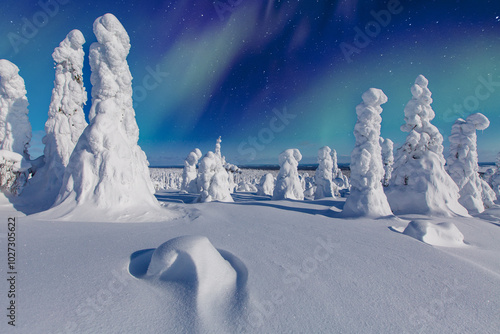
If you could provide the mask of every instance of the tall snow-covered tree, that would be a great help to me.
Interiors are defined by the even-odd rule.
[[[135,118],[132,99],[132,78],[126,58],[130,49],[130,38],[117,18],[111,14],[106,14],[96,19],[93,28],[97,41],[91,45],[89,56],[91,69],[92,97],[92,105],[89,115],[89,124],[80,137],[66,168],[62,187],[55,205],[65,214],[80,208],[85,213],[88,206],[100,209],[107,214],[119,213],[123,214],[135,208],[156,209],[160,206],[154,196],[154,188],[150,178],[147,157],[138,145],[139,131]]]
[[[479,174],[476,130],[484,130],[489,126],[490,122],[482,113],[476,113],[468,116],[465,120],[460,118],[453,124],[451,135],[449,136],[450,150],[447,161],[448,165],[448,172],[459,188],[459,203],[463,205],[470,213],[479,213],[485,210],[482,196],[483,188]]]
[[[61,188],[66,167],[76,144],[87,124],[83,110],[83,106],[87,100],[87,96],[83,81],[83,68],[84,56],[83,45],[85,41],[83,34],[78,30],[72,30],[53,52],[52,56],[56,65],[54,85],[52,92],[52,97],[48,113],[48,119],[44,126],[46,135],[43,139],[44,147],[44,165],[36,171],[36,175],[28,182],[29,196],[39,197],[37,200],[42,210],[48,209],[54,202]]]
[[[228,202],[233,202],[229,189],[228,173],[222,165],[221,159],[213,152],[209,151],[201,160],[199,164],[199,170],[197,182],[200,195],[197,200],[199,202],[209,202],[213,201]]]
[[[393,167],[394,160],[393,151],[393,144],[392,140],[380,138],[381,142],[382,156],[382,160],[384,168],[384,175],[383,180],[382,182],[384,186],[388,186],[391,178]]]
[[[198,193],[196,182],[197,176],[197,170],[196,166],[199,160],[202,156],[201,151],[197,148],[191,151],[184,162],[184,167],[183,171],[182,180],[181,190],[190,193]]]
[[[331,153],[332,151],[329,146],[324,146],[318,150],[318,161],[319,165],[314,176],[316,186],[316,190],[314,196],[315,199],[319,199],[327,197],[335,197],[336,188],[337,188],[335,183],[333,183],[333,161]]]
[[[19,74],[19,69],[16,65],[5,59],[0,59],[0,150],[5,150],[21,154],[25,159],[29,160],[28,150],[31,138],[32,132],[28,117],[28,101],[26,95],[26,90],[24,80]]]
[[[298,149],[288,149],[279,154],[279,160],[280,170],[278,174],[276,184],[273,193],[273,200],[289,199],[304,200],[304,195],[298,172],[298,163],[303,157]]]
[[[381,181],[384,174],[381,154],[380,137],[382,104],[387,102],[387,96],[379,89],[371,88],[362,95],[363,102],[356,107],[357,118],[357,122],[354,129],[356,143],[351,155],[351,192],[345,203],[343,211],[343,216],[354,217],[362,216],[369,217],[379,217],[392,215],[391,209],[385,195]]]
[[[394,213],[400,214],[409,213],[446,216],[459,215],[468,215],[467,210],[458,202],[459,192],[458,187],[446,171],[444,167],[445,161],[443,154],[443,138],[439,131],[430,121],[436,116],[431,106],[432,100],[430,91],[428,87],[428,80],[420,74],[411,89],[413,97],[407,104],[404,110],[405,114],[405,124],[401,126],[401,130],[409,133],[403,146],[397,150],[390,184],[386,191],[387,197]]]

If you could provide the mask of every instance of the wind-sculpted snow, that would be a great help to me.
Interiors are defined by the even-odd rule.
[[[450,153],[448,159],[448,172],[459,188],[459,203],[463,205],[470,213],[479,213],[485,210],[485,205],[491,205],[491,193],[487,189],[485,195],[486,199],[484,204],[483,199],[483,188],[485,185],[480,178],[479,173],[476,130],[484,130],[489,126],[490,122],[483,114],[479,113],[469,115],[465,120],[460,118],[455,122],[452,128],[452,132],[449,137],[450,147]]]
[[[444,222],[435,224],[428,221],[411,221],[407,226],[402,233],[418,240],[434,246],[455,247],[464,246],[464,236],[454,224],[450,222]]]
[[[32,130],[28,118],[28,101],[26,95],[27,92],[23,78],[19,74],[19,69],[16,65],[5,59],[0,59],[0,149],[14,152],[23,155],[25,159],[29,159],[28,149],[31,138]]]
[[[287,149],[279,155],[280,170],[278,174],[277,179],[272,198],[274,200],[289,199],[304,200],[304,195],[297,168],[302,156],[298,149]]]
[[[383,180],[382,182],[384,186],[388,186],[391,178],[393,167],[394,160],[393,151],[393,144],[392,140],[380,138],[381,142],[382,156],[382,160],[384,168],[384,175]]]
[[[362,95],[363,102],[356,107],[356,111],[358,118],[354,131],[356,141],[356,145],[351,155],[351,192],[344,205],[343,215],[347,217],[365,216],[370,217],[379,217],[392,215],[392,213],[383,190],[382,181],[384,174],[382,162],[380,142],[380,131],[382,119],[380,115],[382,111],[381,104],[387,103],[387,96],[379,89],[371,88]]]
[[[431,92],[427,87],[428,81],[424,76],[419,75],[411,89],[412,98],[405,107],[405,124],[401,126],[402,130],[409,133],[403,146],[399,148],[396,155],[389,187],[387,187],[386,194],[394,214],[401,214],[412,213],[439,216],[468,215],[467,210],[458,202],[459,192],[458,187],[446,171],[444,167],[445,161],[443,154],[443,138],[438,129],[430,123],[435,114],[430,105],[432,103]]]
[[[65,172],[63,184],[55,205],[56,211],[65,215],[79,207],[85,211],[87,207],[99,209],[110,215],[112,210],[119,211],[124,208],[141,207],[148,212],[159,208],[150,177],[146,155],[137,144],[139,132],[132,103],[131,75],[126,59],[130,48],[129,37],[118,19],[111,14],[107,14],[94,21],[94,30],[97,40],[90,48],[91,81],[93,85],[92,92],[92,105],[89,116],[90,123],[78,141]]]
[[[241,308],[246,302],[246,285],[248,273],[245,265],[236,257],[227,251],[217,250],[205,236],[182,236],[167,241],[154,250],[144,250],[132,257],[129,267],[129,272],[138,278],[159,288],[159,293],[171,293],[178,294],[180,299],[191,312],[193,319],[204,332],[212,330],[225,332],[231,329],[243,312]],[[189,318],[189,313],[185,313],[185,317]],[[170,304],[164,307],[172,307]]]

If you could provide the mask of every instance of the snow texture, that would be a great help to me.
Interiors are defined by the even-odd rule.
[[[86,42],[80,30],[72,30],[54,51],[52,55],[55,63],[55,74],[54,87],[52,91],[52,98],[49,108],[47,121],[44,126],[46,135],[43,139],[44,147],[44,164],[35,174],[28,184],[29,197],[36,197],[43,210],[50,208],[53,204],[62,186],[65,169],[76,144],[87,124],[83,110],[83,106],[87,100],[87,94],[83,84],[83,71],[84,53],[82,45]]]
[[[288,149],[279,154],[279,160],[280,170],[278,174],[276,184],[273,193],[273,200],[289,199],[302,200],[304,199],[303,189],[300,181],[297,167],[299,162],[303,157],[298,149]]]
[[[489,183],[494,192],[497,197],[500,197],[500,151],[497,155],[496,166],[496,170],[490,178]]]
[[[121,211],[125,208],[140,207],[149,210],[159,208],[154,192],[148,169],[148,162],[145,154],[138,145],[139,132],[132,103],[132,78],[126,59],[130,49],[129,36],[117,18],[111,14],[106,14],[95,20],[93,29],[98,41],[91,45],[89,58],[92,72],[91,77],[92,87],[92,105],[89,116],[90,123],[81,136],[75,148],[65,172],[62,188],[56,201],[57,210],[64,215],[80,207],[81,212],[86,212],[88,207],[101,209],[108,214]]]
[[[257,195],[268,195],[272,196],[273,194],[274,189],[275,185],[275,180],[272,174],[271,173],[267,173],[262,176],[258,185],[258,190]]]
[[[29,160],[28,148],[31,139],[32,131],[28,116],[28,101],[26,95],[26,90],[24,81],[19,74],[19,69],[16,65],[5,59],[0,59],[0,149],[18,153],[24,156],[24,158]]]
[[[251,183],[244,181],[240,181],[242,182],[238,183],[237,191],[240,192],[257,192],[258,190],[256,186]]]
[[[382,155],[382,161],[384,168],[384,176],[382,182],[383,186],[388,186],[391,178],[393,167],[394,160],[393,151],[393,144],[392,140],[380,138],[381,143]]]
[[[197,169],[196,167],[200,158],[202,157],[201,151],[197,148],[188,154],[184,162],[184,167],[182,177],[182,181],[181,190],[190,193],[198,193],[198,190],[196,182],[197,176]]]
[[[405,108],[405,124],[401,126],[401,130],[409,133],[403,146],[398,149],[396,156],[390,184],[386,189],[386,194],[394,214],[424,214],[434,216],[441,216],[468,215],[467,210],[458,202],[459,192],[458,187],[446,171],[444,167],[445,161],[443,154],[443,138],[438,129],[430,123],[435,114],[431,107],[432,100],[430,91],[427,87],[428,81],[424,76],[419,75],[411,89],[413,97],[407,104]]]
[[[346,217],[380,217],[392,215],[391,209],[383,190],[382,181],[384,170],[382,162],[380,142],[380,131],[382,119],[380,115],[382,111],[381,104],[387,103],[387,97],[381,89],[371,88],[362,95],[363,102],[356,107],[357,118],[357,122],[354,129],[354,134],[356,139],[356,143],[351,155],[351,191],[349,196],[346,201],[342,214]]]
[[[436,224],[428,221],[411,221],[407,226],[403,232],[403,234],[410,236],[418,240],[434,246],[455,247],[464,246],[464,236],[454,224],[450,222],[444,222]]]
[[[319,165],[314,176],[314,180],[316,185],[316,189],[314,195],[314,199],[319,199],[327,197],[335,197],[335,192],[337,191],[337,187],[335,183],[333,183],[333,160],[331,154],[331,150],[329,146],[324,146],[318,150],[318,161]]]
[[[210,151],[201,159],[199,166],[199,172],[197,180],[197,185],[200,195],[197,200],[200,202],[210,202],[214,201],[229,202],[233,202],[229,188],[229,177],[227,172],[223,166],[221,160],[218,155]]]
[[[458,118],[452,127],[452,131],[449,137],[450,147],[450,152],[447,160],[448,166],[448,172],[459,188],[459,202],[467,209],[470,214],[479,213],[484,211],[483,196],[483,185],[480,178],[479,173],[476,130],[483,130],[487,128],[490,123],[487,117],[480,113],[470,114],[465,120]]]

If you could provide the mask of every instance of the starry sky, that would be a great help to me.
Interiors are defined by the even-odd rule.
[[[371,87],[382,89],[390,99],[383,107],[382,136],[393,140],[397,149],[407,136],[399,128],[404,121],[404,106],[411,97],[410,88],[418,74],[428,77],[436,117],[433,122],[445,137],[445,155],[447,151],[447,137],[455,120],[475,112],[482,112],[491,120],[491,127],[478,134],[479,161],[494,161],[500,146],[500,0],[385,0],[345,0],[341,1],[301,0],[180,0],[176,1],[144,0],[140,1],[8,0],[3,2],[0,17],[0,57],[16,63],[26,83],[33,134],[31,154],[35,158],[43,153],[42,139],[54,78],[52,52],[72,29],[80,29],[86,38],[85,53],[96,39],[91,30],[94,19],[106,13],[113,13],[122,23],[129,34],[132,45],[128,61],[134,80],[134,105],[140,132],[140,144],[152,165],[181,165],[186,155],[197,146],[204,153],[214,148],[216,138],[222,135],[222,151],[229,162],[244,165],[266,163],[276,164],[278,153],[288,148],[298,148],[303,154],[303,163],[315,163],[318,148],[327,145],[337,150],[340,162],[349,162],[354,142],[353,129],[356,121],[355,106],[360,103],[362,93]],[[85,111],[90,110],[90,67],[86,58],[84,80],[89,96]]]

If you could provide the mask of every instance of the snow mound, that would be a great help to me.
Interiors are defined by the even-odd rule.
[[[236,272],[229,263],[221,255],[205,236],[182,236],[170,240],[159,246],[153,253],[147,272],[147,276],[154,276],[161,280],[189,283],[196,283],[199,294],[209,294],[233,290],[236,284]]]
[[[217,250],[205,236],[190,236],[181,236],[167,241],[154,250],[146,273],[141,278],[151,282],[156,286],[178,293],[179,301],[186,303],[187,307],[196,312],[196,316],[203,328],[210,328],[215,332],[220,332],[222,328],[238,318],[238,313],[234,313],[242,304],[246,298],[245,289],[248,272],[245,265],[230,252]],[[138,256],[144,260],[148,255],[148,249]],[[139,266],[132,267],[136,272]],[[131,275],[133,271],[129,269]]]
[[[428,221],[411,221],[402,233],[418,240],[434,246],[454,247],[464,246],[464,236],[454,224],[449,222],[434,224]]]

